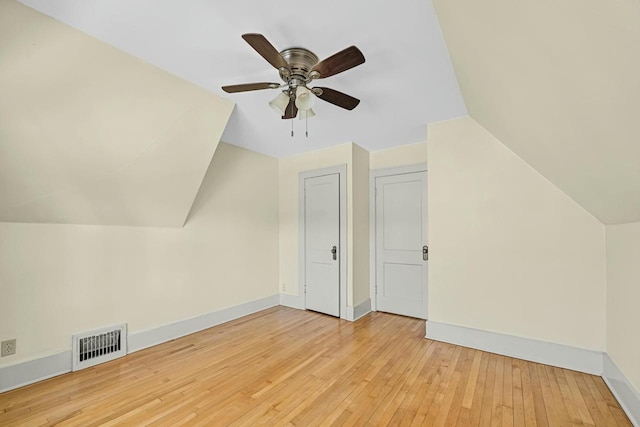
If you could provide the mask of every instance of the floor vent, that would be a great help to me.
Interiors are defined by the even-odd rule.
[[[126,355],[127,349],[127,341],[126,324],[118,325],[73,335],[73,371],[79,370],[112,360]]]

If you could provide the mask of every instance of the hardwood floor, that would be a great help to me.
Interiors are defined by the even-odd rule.
[[[373,313],[353,323],[310,312],[277,307],[91,368],[62,376],[0,395],[0,426],[77,425],[83,426],[104,425],[284,425],[307,426],[313,425],[512,426],[631,426],[629,421],[601,378],[425,339],[423,321],[382,313]]]

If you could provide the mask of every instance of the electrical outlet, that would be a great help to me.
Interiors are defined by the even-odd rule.
[[[15,354],[16,352],[16,339],[12,339],[10,340],[2,341],[0,345],[1,352],[0,357],[3,357]]]
[[[286,286],[285,283],[282,283],[281,286],[283,292],[287,291],[286,290]]]

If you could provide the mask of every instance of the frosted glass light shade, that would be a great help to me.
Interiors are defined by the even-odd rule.
[[[308,118],[314,117],[316,115],[312,109],[310,108],[307,110],[299,110],[298,114],[298,118],[301,120]]]
[[[295,103],[296,107],[300,110],[309,110],[313,106],[315,101],[315,97],[310,90],[303,86],[298,86],[296,90],[296,98]]]
[[[278,112],[281,116],[285,114],[285,112],[286,108],[289,103],[289,96],[283,92],[281,92],[277,97],[272,100],[269,104],[274,110]]]

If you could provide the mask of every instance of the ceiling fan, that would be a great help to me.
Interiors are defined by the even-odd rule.
[[[225,92],[230,93],[268,89],[285,89],[269,104],[280,113],[283,119],[295,119],[300,109],[300,118],[308,118],[315,115],[311,109],[315,97],[348,110],[352,110],[359,104],[360,100],[333,89],[322,87],[307,87],[313,80],[325,78],[335,75],[364,63],[365,59],[361,51],[355,46],[351,46],[321,61],[315,54],[307,49],[296,47],[285,49],[280,52],[261,34],[253,33],[241,35],[245,41],[275,68],[279,71],[280,78],[284,83],[274,83],[266,82],[231,85],[221,87]]]

